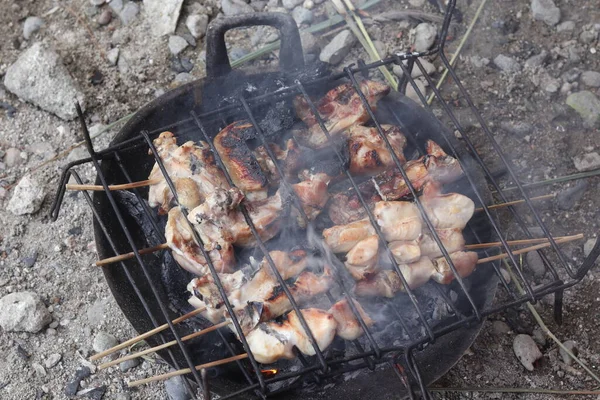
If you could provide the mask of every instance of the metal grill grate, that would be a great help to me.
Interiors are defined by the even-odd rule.
[[[331,138],[323,121],[307,92],[307,88],[345,78],[350,82],[370,116],[394,161],[395,168],[403,177],[427,226],[453,272],[463,295],[470,305],[471,312],[467,317],[456,310],[444,290],[437,286],[440,295],[459,319],[440,328],[432,327],[422,311],[422,306],[408,285],[385,240],[373,215],[350,172],[345,170],[346,175],[368,216],[404,287],[425,334],[415,336],[407,327],[400,310],[394,310],[411,341],[408,345],[383,347],[377,344],[370,329],[352,301],[347,301],[364,331],[368,348],[364,349],[360,342],[353,341],[358,353],[338,359],[327,359],[319,348],[296,302],[270,256],[245,207],[240,208],[272,272],[282,287],[310,340],[317,356],[314,362],[298,354],[303,367],[298,371],[278,374],[269,378],[264,377],[252,354],[223,286],[198,234],[187,219],[185,207],[181,207],[191,230],[204,256],[250,362],[251,372],[241,360],[236,362],[247,383],[243,389],[221,398],[231,398],[243,393],[254,392],[258,397],[265,398],[269,391],[270,384],[301,375],[308,375],[317,382],[335,375],[364,368],[374,369],[379,364],[390,363],[413,399],[415,386],[424,398],[429,397],[413,353],[444,334],[468,325],[479,322],[488,315],[528,301],[533,302],[550,293],[555,293],[555,316],[560,322],[563,290],[579,282],[591,268],[600,252],[598,244],[578,269],[569,265],[519,181],[512,167],[445,56],[444,48],[455,0],[450,0],[437,49],[424,53],[402,53],[385,60],[369,64],[359,61],[357,66],[349,66],[340,73],[304,82],[296,80],[294,85],[266,94],[250,98],[239,97],[236,103],[199,115],[191,110],[189,118],[149,132],[145,131],[138,136],[101,151],[95,152],[79,107],[78,112],[90,157],[70,163],[65,169],[52,211],[52,217],[56,220],[65,192],[65,186],[71,176],[80,184],[81,180],[73,167],[87,163],[93,164],[111,207],[136,258],[137,267],[141,268],[160,308],[160,315],[154,315],[130,273],[131,266],[124,262],[120,264],[155,327],[160,325],[159,320],[168,322],[171,333],[176,340],[195,381],[203,390],[206,399],[210,398],[207,375],[196,370],[191,356],[176,327],[171,324],[166,304],[161,301],[147,265],[138,253],[139,249],[108,186],[108,182],[101,169],[101,161],[112,160],[118,165],[127,182],[133,182],[122,160],[131,151],[141,147],[150,149],[166,180],[176,203],[179,204],[176,189],[151,139],[161,132],[179,126],[194,124],[198,139],[208,142],[231,187],[233,182],[211,140],[205,122],[226,114],[244,115],[251,123],[277,169],[281,183],[293,196],[294,204],[309,228],[313,225],[304,212],[300,200],[291,188],[278,164],[256,119],[253,109],[263,104],[298,95],[303,96],[327,138]],[[463,162],[452,140],[445,139],[451,155],[458,159],[474,194],[482,205],[490,226],[498,237],[526,292],[523,296],[516,294],[504,279],[497,264],[492,266],[511,300],[487,309],[478,308],[470,294],[466,283],[460,276],[426,213],[413,186],[359,85],[356,74],[362,74],[366,77],[380,66],[399,65],[405,73],[399,87],[412,86],[425,107],[429,108],[425,98],[411,77],[411,70],[416,65],[428,81],[441,107],[461,134],[465,144],[502,200],[508,201],[507,197],[475,148],[471,140],[425,70],[419,58],[430,54],[439,54],[452,79],[479,122],[487,138],[512,177],[535,220],[551,243],[552,250],[557,254],[559,265],[570,278],[566,281],[561,280],[558,270],[543,253],[539,252],[552,277],[551,283],[535,287],[527,279],[505,239],[505,235],[487,206],[468,168]],[[118,255],[118,247],[102,221],[109,215],[101,215],[95,203],[87,192],[82,192],[114,253]],[[342,275],[347,272],[340,261],[332,266],[339,289],[350,300]],[[136,188],[133,192],[158,233],[162,234],[153,211],[147,205]],[[532,236],[523,219],[514,207],[508,208],[522,231],[528,238]],[[222,340],[232,357],[237,352],[219,331]],[[174,355],[169,351],[170,359],[175,367],[180,368]],[[343,166],[345,159],[336,149],[336,156]],[[397,364],[401,357],[408,374]],[[327,293],[331,303],[335,301],[333,295]],[[160,340],[164,343],[168,340],[160,335]],[[189,394],[195,396],[188,383]]]

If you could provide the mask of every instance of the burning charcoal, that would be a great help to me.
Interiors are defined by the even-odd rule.
[[[529,371],[533,371],[534,367],[533,363],[539,359],[543,357],[543,356],[532,337],[524,334],[520,334],[515,337],[513,344],[513,350],[515,354],[524,367]]]

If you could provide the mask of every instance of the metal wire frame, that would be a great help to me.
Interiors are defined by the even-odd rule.
[[[558,249],[546,228],[529,201],[526,202],[528,206],[534,214],[543,231],[553,244],[553,249],[559,253],[560,260],[572,280],[566,283],[559,280],[556,270],[543,253],[540,253],[556,281],[549,284],[533,289],[521,273],[520,277],[528,290],[528,297],[517,297],[512,301],[489,309],[465,318],[440,330],[436,329],[431,330],[435,338],[467,324],[475,322],[486,316],[512,306],[516,306],[527,301],[533,301],[551,293],[555,293],[558,302],[563,290],[579,282],[591,267],[600,253],[600,245],[595,247],[579,268],[575,271],[564,261],[564,257]],[[440,47],[427,53],[410,53],[398,54],[390,59],[370,64],[359,63],[357,68],[349,68],[336,75],[315,80],[304,84],[305,86],[321,83],[346,76],[352,79],[354,73],[368,71],[381,65],[388,65],[393,62],[400,65],[405,73],[404,87],[410,83],[425,104],[424,99],[415,83],[406,72],[415,63],[423,72],[423,68],[418,58],[424,55],[439,53],[451,76],[459,88],[461,93],[466,99],[487,135],[493,143],[496,151],[500,150],[484,120],[473,104],[471,100],[445,56],[444,49],[444,44],[451,13],[455,5],[455,0],[451,0],[449,4],[446,19],[440,37]],[[69,168],[88,162],[93,162],[96,167],[98,160],[105,160],[114,157],[115,150],[127,151],[145,144],[139,141],[140,137],[148,142],[149,135],[154,135],[164,130],[191,121],[193,117],[174,124],[170,127],[164,127],[151,132],[129,140],[111,148],[98,152],[90,151],[92,157],[69,164]],[[451,110],[441,97],[438,90],[434,89],[434,93],[446,112],[450,117],[478,162],[499,194],[503,201],[507,200],[505,195],[456,119]],[[273,101],[273,96],[290,96],[302,91],[290,87],[279,90],[275,93],[267,94],[250,99],[246,99],[246,107],[250,104],[258,104],[262,101]],[[385,354],[394,351],[402,351],[410,355],[413,348],[417,348],[431,340],[430,334],[428,338],[414,339],[408,347],[384,348],[380,350]],[[241,390],[237,394],[251,390],[263,388],[270,383],[285,379],[286,375],[279,375],[261,382],[261,376],[258,377],[259,382]],[[68,169],[63,175],[62,183],[53,208],[53,217],[58,216],[58,210],[64,194],[64,184],[68,178]],[[228,110],[217,110],[203,114],[199,117],[209,117],[225,111],[237,112],[245,107],[243,101],[241,104],[228,106]],[[503,154],[499,151],[502,160],[518,185],[519,190],[524,199],[529,199]],[[406,360],[409,370],[421,387],[418,370],[407,354]],[[516,218],[524,232],[530,237],[530,233],[514,207],[508,208]],[[297,373],[287,374],[288,377],[319,370],[319,366],[310,366]],[[356,359],[366,356],[377,356],[372,349],[351,359]],[[328,361],[329,365],[335,365],[350,360],[346,359]],[[435,87],[426,73],[422,75],[428,79],[431,87]],[[409,60],[408,67],[403,65],[402,60]],[[385,357],[380,359],[375,358],[378,365]],[[91,146],[91,139],[88,144],[88,151]],[[177,336],[175,330],[171,327],[173,333]],[[185,354],[185,347],[181,346],[182,350]],[[508,289],[508,285],[504,282],[504,286]],[[367,366],[361,364],[360,369]],[[519,272],[518,264],[514,263]],[[147,310],[152,320],[152,314]],[[489,218],[489,212],[485,212]]]

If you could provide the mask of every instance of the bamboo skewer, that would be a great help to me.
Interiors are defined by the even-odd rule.
[[[548,247],[552,244],[548,242],[549,243],[544,243],[532,246],[517,250],[511,253],[514,255],[517,255],[526,253]],[[501,259],[508,257],[508,253],[503,253],[496,255],[481,259],[478,260],[477,264],[480,264]],[[581,239],[585,236],[583,234],[579,234],[555,240],[556,244],[560,244],[580,239]]]
[[[176,339],[171,341],[136,353],[131,354],[115,360],[99,365],[97,368],[101,370],[121,363],[133,359],[138,358],[147,354],[156,352],[163,349],[177,344]],[[218,324],[182,337],[181,338],[182,342],[198,337],[216,330],[222,327],[229,325],[232,322],[228,321],[225,321]]]
[[[127,253],[104,259],[100,260],[95,263],[96,266],[102,266],[113,263],[130,259],[135,257],[135,251]],[[153,247],[141,249],[139,250],[138,254],[142,255],[151,253],[166,249],[169,247],[167,243],[164,243]]]
[[[506,242],[509,246],[513,246],[544,243],[550,242],[548,238],[535,238],[533,239],[511,240]],[[465,249],[469,250],[484,249],[486,248],[502,246],[502,242],[493,242],[473,244],[469,244],[465,245]],[[554,237],[554,240],[561,240],[567,238],[572,238],[578,235],[574,235],[570,236],[562,236]]]
[[[135,381],[128,382],[128,387],[135,387],[151,382],[169,379],[169,378],[186,374],[192,371],[190,368],[185,368],[168,373],[147,378]],[[239,355],[233,356],[228,358],[207,363],[199,365],[194,367],[196,370],[200,370],[209,368],[224,364],[235,361],[247,358],[249,354],[245,353]]]
[[[90,357],[90,360],[93,361],[97,360],[113,353],[136,343],[146,338],[162,331],[168,328],[170,324],[166,323],[149,331],[143,334],[139,335],[120,344],[114,347],[100,353],[94,355]],[[194,310],[175,319],[171,321],[173,325],[177,324],[183,321],[193,317],[198,314],[206,310],[207,308],[203,307]]]
[[[104,266],[109,264],[134,258],[135,254],[134,252],[130,252],[124,254],[100,260],[95,263],[96,266]],[[507,241],[507,244],[513,246],[530,244],[543,243],[549,240],[546,238],[537,238],[535,239],[527,239]],[[501,246],[502,242],[489,242],[491,243],[471,244],[464,247],[470,250]],[[152,247],[139,250],[139,254],[146,254],[169,248],[168,245],[165,243]],[[555,240],[566,238],[570,238],[573,236],[562,236],[558,237],[555,237]]]
[[[142,187],[149,186],[156,184],[161,182],[161,179],[150,179],[148,180],[138,181],[124,184],[110,185],[108,187],[110,191],[119,190],[123,190]],[[72,190],[79,191],[83,190],[104,191],[104,187],[100,185],[76,184],[66,184],[66,190]]]
[[[518,204],[524,203],[526,201],[523,199],[519,200],[518,200],[502,203],[487,206],[488,209],[494,209],[506,207]],[[530,200],[534,201],[537,200],[541,200],[548,199],[556,197],[556,196],[555,192],[551,194],[543,195],[535,197],[531,197]],[[480,212],[484,210],[483,208],[477,208],[476,207],[475,212]]]

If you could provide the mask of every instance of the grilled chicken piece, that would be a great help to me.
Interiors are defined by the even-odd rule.
[[[394,166],[395,164],[385,142],[375,127],[367,127],[356,125],[349,128],[346,133],[349,137],[348,142],[348,146],[350,157],[350,162],[349,169],[352,174],[357,176],[364,175],[374,175]],[[403,151],[406,146],[406,139],[398,127],[390,125],[382,125],[383,130],[400,163],[404,164],[406,162]]]
[[[388,246],[394,258],[398,264],[405,264],[414,262],[420,259],[422,252],[417,239],[413,241],[398,241],[390,242]]]
[[[323,173],[319,173],[312,175],[308,175],[305,180],[296,184],[292,185],[293,189],[300,200],[304,213],[309,220],[314,220],[322,211],[329,200],[328,185],[331,179],[329,176]],[[306,222],[302,216],[297,212],[295,212],[299,226],[304,227],[306,226]]]
[[[345,83],[331,90],[320,100],[316,104],[317,109],[331,137],[336,138],[341,134],[347,136],[344,131],[351,126],[362,124],[370,119],[369,115],[358,94],[350,83]],[[294,101],[294,107],[299,118],[307,125],[308,129],[300,132],[296,137],[300,142],[310,148],[319,149],[328,145],[327,137],[321,129],[316,117],[312,112],[305,98],[299,95]],[[365,80],[360,83],[360,88],[365,96],[370,107],[375,110],[377,102],[389,93],[390,87],[384,84],[373,81]]]
[[[436,230],[442,244],[449,254],[462,250],[465,244],[465,239],[460,229],[444,229],[440,230]],[[430,233],[425,233],[418,239],[418,244],[420,248],[421,255],[429,257],[430,259],[442,256],[442,252],[441,250]]]
[[[478,256],[476,252],[469,252],[459,251],[450,254],[450,257],[460,277],[463,278],[469,276],[474,270],[477,264]],[[436,272],[431,276],[435,281],[441,284],[448,284],[454,280],[455,276],[452,271],[448,262],[444,257],[433,260]]]
[[[357,243],[347,254],[345,264],[346,268],[350,273],[354,279],[358,281],[367,278],[375,273],[379,270],[378,262],[379,246],[379,240],[377,235],[372,235]]]
[[[329,311],[333,316],[337,323],[337,335],[346,340],[354,340],[361,336],[364,332],[362,326],[353,312],[347,299],[343,299],[335,303],[329,310]],[[376,322],[370,318],[359,303],[355,300],[351,300],[353,303],[359,315],[362,319],[367,327],[370,327]]]
[[[179,207],[175,207],[170,210],[165,230],[166,239],[174,258],[181,267],[197,275],[202,276],[209,273],[208,264],[201,251],[199,245],[195,242],[192,231]],[[233,246],[228,242],[219,237],[213,240],[209,237],[205,235],[199,235],[203,241],[205,249],[216,270],[222,273],[230,273],[234,270],[236,263]]]
[[[325,242],[331,249],[335,253],[344,253],[349,251],[358,243],[362,240],[370,236],[375,234],[375,230],[368,219],[364,219],[345,225],[338,225],[323,230],[323,235]]]
[[[446,154],[434,141],[428,141],[426,147],[428,154],[416,160],[408,161],[403,167],[414,189],[418,191],[422,189],[427,182],[448,183],[455,180],[463,173],[457,160]],[[385,200],[389,201],[396,200],[411,195],[410,190],[401,173],[396,168],[391,168],[386,171],[362,183],[358,187],[367,205],[371,207],[378,201]],[[357,195],[352,188],[348,190],[333,195],[329,205],[328,212],[331,220],[336,224],[344,224],[364,218],[366,213]]]
[[[301,148],[294,139],[288,139],[285,150],[281,148],[278,144],[274,143],[269,144],[269,148],[274,155],[279,164],[285,178],[289,180],[293,178],[296,172],[306,164],[304,154]],[[265,147],[261,145],[254,150],[254,156],[258,162],[263,172],[267,177],[270,186],[278,186],[281,177],[273,160],[269,155]]]
[[[260,324],[245,337],[247,341],[251,351],[257,362],[265,364],[272,363],[282,358],[289,359],[294,358],[293,348],[295,347],[303,354],[310,356],[315,355],[315,350],[311,343],[308,335],[304,330],[296,313],[293,311],[286,316],[282,322],[265,322]],[[337,327],[337,323],[334,317],[329,313],[318,309],[310,308],[301,310],[302,315],[306,322],[320,350],[326,349],[334,339]]]
[[[175,136],[170,132],[163,132],[153,142],[169,176],[173,182],[177,192],[180,204],[189,209],[194,208],[204,201],[205,197],[218,188],[228,188],[229,186],[223,173],[218,167],[209,146],[202,141],[198,146],[191,140],[177,147]],[[149,186],[149,203],[151,207],[159,206],[159,214],[166,214],[171,207],[173,195],[158,165],[155,163],[148,179],[158,179],[159,183]]]
[[[245,121],[238,121],[229,125],[216,135],[213,142],[235,186],[241,190],[249,200],[261,200],[267,198],[267,178],[263,172],[260,165],[252,151],[248,146],[247,141],[256,137],[256,133],[252,123]]]
[[[422,227],[421,219],[419,211],[416,205],[412,202],[392,201],[382,201],[376,203],[373,212],[375,218],[384,236],[387,241],[412,240],[417,239],[421,233]]]
[[[475,208],[474,202],[466,196],[456,193],[440,194],[437,185],[430,185],[428,184],[421,199],[425,211],[435,229],[443,230],[444,229],[457,229],[462,230],[471,218],[474,212]]]
[[[266,297],[260,294],[261,291],[269,291],[274,287],[278,285],[276,278],[266,258],[257,267],[251,266],[245,267],[233,273],[227,274],[219,274],[219,278],[226,293],[231,294],[244,287],[244,292],[257,298],[261,299]],[[277,270],[285,281],[286,280],[298,275],[307,268],[307,259],[305,250],[296,250],[291,252],[275,251],[268,252]],[[193,279],[188,286],[188,290],[200,298],[211,307],[218,307],[223,301],[212,274],[206,274],[206,275]],[[243,294],[237,293],[238,297]]]
[[[403,291],[404,287],[398,274],[392,270],[382,270],[370,279],[368,279],[357,282],[354,291],[357,296],[362,296],[366,297],[379,296],[393,298],[398,291]],[[421,257],[418,261],[408,264],[398,264],[399,268],[410,289],[414,289],[426,283],[436,271],[434,266],[430,259],[426,257]]]

